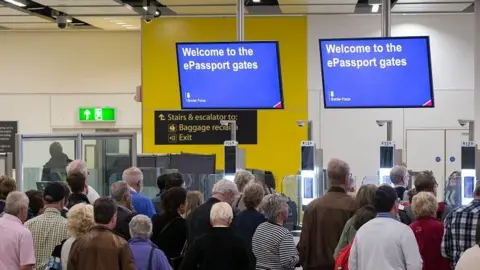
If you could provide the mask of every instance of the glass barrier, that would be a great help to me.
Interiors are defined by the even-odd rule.
[[[76,135],[69,138],[35,138],[23,139],[21,146],[21,151],[20,156],[17,152],[17,161],[19,158],[21,162],[17,162],[17,182],[19,182],[19,188],[23,191],[40,188],[42,182],[57,181],[66,181],[66,167],[71,160],[75,159],[77,155],[76,146]]]
[[[300,175],[288,175],[283,178],[281,183],[282,185],[282,194],[287,198],[287,202],[289,206],[289,214],[286,222],[284,226],[291,231],[298,229],[300,224],[303,219],[303,212],[301,206],[302,205],[300,196],[301,196],[299,188],[301,179]]]

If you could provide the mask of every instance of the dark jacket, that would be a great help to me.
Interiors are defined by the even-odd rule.
[[[114,231],[116,233],[123,238],[128,241],[131,238],[129,230],[129,224],[132,219],[136,214],[136,213],[130,210],[125,207],[118,205],[117,208],[117,222]]]
[[[355,204],[354,200],[343,188],[337,187],[331,187],[327,194],[311,202],[305,210],[301,235],[298,247],[300,255],[300,261],[304,270],[322,270],[326,269],[330,270],[334,268],[334,259],[333,255],[343,229],[347,221],[352,217],[355,210]]]
[[[217,227],[208,229],[206,233],[196,239],[190,247],[186,254],[180,267],[180,270],[246,270],[255,269],[255,260],[253,255],[243,240],[243,239],[238,236],[232,228],[226,227]]]
[[[199,206],[190,213],[187,218],[188,233],[187,236],[187,243],[188,245],[192,244],[195,239],[205,233],[211,228],[210,219],[210,213],[212,206],[216,203],[220,202],[220,200],[213,198],[209,198],[205,203]]]
[[[397,194],[397,197],[402,201],[403,201],[405,190],[406,192],[406,188],[402,186],[398,186],[394,188]]]
[[[450,262],[446,259],[442,257],[441,250],[441,245],[444,231],[444,227],[442,222],[435,218],[431,217],[421,217],[414,222],[410,225],[416,238],[419,248],[420,253],[422,257],[423,263],[423,270],[450,270]]]
[[[81,203],[90,204],[90,203],[86,195],[82,193],[73,193],[69,196],[66,208],[69,209],[75,205]]]
[[[61,155],[55,157],[51,157],[47,163],[44,166],[42,170],[42,176],[41,181],[64,181],[66,178],[66,168],[68,164],[73,161],[65,154],[61,154]]]
[[[90,231],[78,238],[73,244],[70,251],[67,269],[72,270],[81,270],[104,269],[127,270],[136,270],[133,256],[127,241],[125,240],[108,229],[100,226],[95,226]]]
[[[152,218],[153,230],[151,239],[153,243],[157,245],[165,254],[167,258],[175,258],[179,256],[185,244],[187,236],[187,221],[183,218],[177,213],[165,212],[159,215],[154,215]]]
[[[252,247],[252,239],[255,232],[258,226],[262,223],[266,221],[264,214],[263,214],[258,211],[254,209],[247,209],[240,212],[235,218],[233,222],[233,226],[235,230],[244,240],[249,248],[250,250]]]

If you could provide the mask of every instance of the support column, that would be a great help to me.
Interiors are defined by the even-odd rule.
[[[381,13],[381,31],[382,37],[390,37],[391,35],[391,0],[382,0]]]
[[[244,26],[245,6],[245,0],[237,0],[237,12],[236,16],[237,22],[236,21],[237,33],[237,41],[244,41]]]

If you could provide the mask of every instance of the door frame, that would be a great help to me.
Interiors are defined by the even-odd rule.
[[[404,144],[405,154],[405,162],[408,168],[408,137],[408,131],[443,131],[444,140],[443,163],[443,176],[442,174],[443,179],[447,179],[447,171],[447,164],[446,160],[447,154],[447,132],[450,131],[464,131],[467,129],[463,128],[454,128],[448,127],[450,128],[405,128]]]

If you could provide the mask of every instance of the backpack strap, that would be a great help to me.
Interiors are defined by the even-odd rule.
[[[243,194],[241,194],[236,203],[235,207],[238,209],[240,203],[243,197]]]
[[[156,248],[152,247],[149,254],[148,263],[147,270],[152,270],[153,252],[154,254],[155,249]]]

